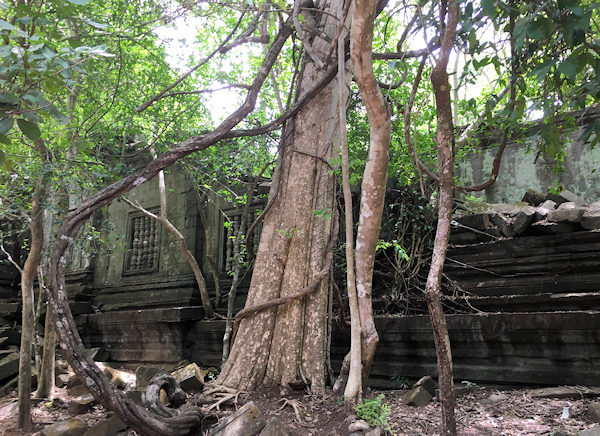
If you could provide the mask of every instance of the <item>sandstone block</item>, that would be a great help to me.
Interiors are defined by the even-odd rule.
[[[68,409],[71,414],[76,415],[87,413],[91,410],[95,400],[91,394],[87,394],[82,396],[75,399],[69,403]]]
[[[593,402],[589,404],[589,405],[585,416],[588,421],[600,423],[600,403],[598,402]]]
[[[352,433],[355,432],[365,432],[369,430],[370,428],[369,424],[365,421],[361,419],[362,420],[357,420],[351,423],[348,428],[348,432]]]
[[[269,420],[261,432],[259,436],[291,436],[291,434],[285,426],[276,418],[271,418],[273,419]]]
[[[19,353],[11,353],[5,357],[0,360],[0,380],[3,380],[13,376],[18,373],[19,359]]]
[[[402,399],[402,403],[409,406],[423,407],[430,403],[432,396],[424,387],[420,386],[415,388],[403,395]]]
[[[136,376],[136,389],[141,391],[146,388],[151,378],[157,375],[166,372],[162,369],[156,367],[143,366],[136,368],[135,374]]]
[[[548,398],[571,399],[581,399],[581,393],[577,390],[568,387],[562,386],[560,387],[553,387],[537,389],[529,390],[528,392],[532,398]]]
[[[228,417],[220,424],[212,429],[209,433],[210,436],[256,436],[265,427],[266,423],[264,418],[261,413],[252,401],[250,401]]]
[[[125,429],[128,427],[115,415],[113,415],[105,420],[98,423],[84,433],[83,436],[113,436]]]
[[[435,382],[431,376],[424,376],[413,385],[412,388],[423,387],[426,391],[430,393],[431,396],[434,396],[437,387],[437,383]]]
[[[84,422],[78,419],[73,418],[71,419],[53,424],[44,428],[40,433],[44,436],[80,436],[84,434],[87,428]]]
[[[521,201],[529,204],[533,206],[538,206],[542,203],[544,202],[546,196],[542,193],[530,188],[528,188]]]
[[[559,205],[557,209],[549,211],[547,217],[548,221],[553,222],[579,222],[585,210],[585,207],[580,206],[573,202],[567,202]]]
[[[196,363],[192,363],[182,368],[177,370],[171,373],[178,382],[179,382],[181,389],[187,392],[192,391],[201,391],[204,386],[204,377],[200,369]]]
[[[589,208],[585,210],[581,218],[581,226],[586,229],[591,230],[600,229],[600,209],[593,209]]]

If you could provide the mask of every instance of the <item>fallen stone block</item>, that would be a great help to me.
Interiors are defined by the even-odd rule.
[[[71,414],[76,415],[87,413],[91,410],[95,400],[91,394],[87,394],[72,400],[69,404],[68,409]]]
[[[595,426],[595,427],[585,430],[581,431],[577,433],[577,436],[600,436],[600,426]]]
[[[82,436],[113,436],[127,428],[126,424],[123,423],[116,415],[112,415],[112,416],[105,420],[98,423],[85,432]]]
[[[467,227],[467,231],[469,229],[484,230],[491,227],[491,223],[488,214],[484,213],[478,213],[474,214],[469,214],[454,218],[459,225],[459,228]]]
[[[382,435],[382,431],[380,427],[377,427],[365,433],[365,436],[380,436]]]
[[[420,386],[404,394],[402,398],[402,404],[410,406],[423,407],[430,403],[432,396],[424,387]]]
[[[87,429],[87,427],[84,422],[75,418],[53,424],[42,429],[41,434],[44,436],[80,436],[84,434]]]
[[[544,202],[546,198],[546,196],[542,193],[530,188],[528,188],[521,201],[529,204],[533,206],[538,206]]]
[[[580,223],[566,222],[551,222],[544,220],[532,224],[530,227],[531,230],[536,233],[547,234],[562,234],[571,233],[577,231],[581,229]]]
[[[80,397],[89,394],[89,391],[85,385],[81,384],[77,385],[67,389],[68,394],[73,397]]]
[[[69,374],[69,371],[68,364],[65,360],[59,359],[58,358],[55,362],[55,375],[65,374]]]
[[[277,418],[273,418],[269,420],[261,432],[259,436],[291,436],[290,432]]]
[[[61,388],[65,387],[70,377],[69,374],[60,374],[55,377],[55,383],[57,387]]]
[[[4,343],[6,345],[12,345],[19,346],[20,344],[20,333],[15,330],[15,329],[7,327],[4,327],[0,328],[0,338],[5,337],[6,339]]]
[[[196,391],[201,391],[204,386],[204,377],[200,369],[195,362],[188,365],[182,368],[172,372],[173,377],[177,380],[182,390],[187,392]]]
[[[122,371],[113,368],[104,364],[103,372],[117,388],[121,389],[125,389],[127,386],[127,378],[130,376]]]
[[[148,383],[152,377],[165,372],[163,369],[155,367],[143,366],[136,368],[135,374],[136,378],[136,390],[142,391],[147,387]]]
[[[593,230],[600,229],[600,209],[589,209],[585,210],[581,218],[581,226],[585,229],[589,230]]]
[[[365,432],[369,430],[370,428],[369,424],[365,421],[361,419],[360,419],[353,422],[349,425],[348,430],[349,433],[360,432]]]
[[[587,207],[591,210],[600,210],[600,201],[597,201],[592,203]]]
[[[592,422],[600,423],[600,403],[598,402],[593,402],[589,404],[589,405],[585,415],[586,419]]]
[[[562,386],[560,387],[553,387],[537,389],[527,391],[532,398],[547,398],[570,399],[578,399],[582,398],[583,393],[579,391],[572,388]]]
[[[488,398],[484,400],[487,404],[496,404],[500,403],[509,399],[509,396],[505,394],[501,393],[492,393]]]
[[[422,387],[432,396],[434,396],[437,388],[437,384],[433,379],[431,376],[424,376],[415,383],[412,387],[414,389],[418,387]]]
[[[559,205],[557,209],[549,211],[547,217],[548,221],[553,222],[573,222],[577,223],[581,221],[582,216],[585,211],[585,208],[573,202],[567,202]]]
[[[582,199],[572,192],[568,190],[564,190],[559,194],[553,194],[551,193],[547,194],[546,198],[556,202],[559,205],[563,203],[570,202],[575,203],[579,205],[583,205],[586,203]]]
[[[82,385],[83,383],[79,377],[76,375],[74,374],[70,376],[67,382],[66,387],[68,389],[70,389],[78,385]]]
[[[11,377],[18,373],[19,361],[19,353],[11,353],[5,357],[0,360],[0,381]]]
[[[550,200],[546,200],[546,201],[537,207],[535,209],[534,221],[539,221],[544,220],[546,219],[549,212],[550,211],[555,209],[556,208],[556,204],[554,201]]]
[[[228,417],[220,424],[212,429],[209,433],[210,436],[256,436],[265,427],[266,423],[264,418],[261,413],[252,401],[250,401]]]

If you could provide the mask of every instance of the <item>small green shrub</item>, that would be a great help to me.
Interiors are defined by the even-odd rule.
[[[384,395],[380,393],[376,398],[370,399],[364,399],[363,403],[355,406],[355,410],[359,418],[364,420],[372,427],[379,427],[388,432],[392,432],[391,426],[388,422],[388,417],[390,413],[390,405],[384,402]]]

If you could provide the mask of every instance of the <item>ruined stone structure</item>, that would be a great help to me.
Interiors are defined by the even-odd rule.
[[[456,228],[445,271],[457,284],[473,308],[472,312],[448,316],[457,379],[478,382],[556,384],[600,384],[598,361],[600,329],[600,233],[569,224],[569,232],[554,235],[523,231],[520,235],[508,235],[498,223],[498,219],[512,224],[517,217],[492,215],[474,232]],[[93,218],[95,238],[80,238],[73,249],[67,277],[67,286],[81,334],[88,347],[101,347],[97,359],[130,366],[145,364],[169,367],[184,359],[196,362],[199,366],[218,366],[220,362],[224,321],[204,319],[198,289],[192,272],[170,235],[154,222],[121,201],[115,201]],[[435,373],[435,354],[428,316],[384,317],[376,321],[381,340],[372,370],[372,377],[388,387],[395,380]],[[527,146],[515,141],[507,149],[498,184],[483,194],[493,202],[520,201],[526,188],[548,191],[552,164],[541,154],[533,166],[530,161],[536,156],[524,154]],[[214,297],[214,285],[204,257],[205,232],[198,214],[196,194],[183,172],[175,168],[166,173],[168,217],[182,233],[204,272],[210,294]],[[228,292],[231,280],[227,272],[231,268],[232,229],[223,226],[225,214],[232,223],[239,222],[240,210],[216,195],[205,208],[213,257],[219,266],[222,292]],[[600,171],[592,172],[600,163],[599,150],[589,150],[575,142],[569,144],[564,173],[557,178],[561,184],[590,202],[600,199]],[[0,273],[0,315],[11,322],[18,318],[19,306],[16,296],[15,273],[8,266]],[[127,198],[152,211],[158,211],[159,203],[157,181],[153,180],[132,190]],[[484,176],[477,168],[488,167],[489,150],[460,167],[464,184],[481,182]],[[338,328],[334,333],[332,355],[334,370],[348,349],[349,333]],[[249,274],[241,285],[236,307],[243,307]],[[588,122],[600,116],[600,110],[585,112]]]

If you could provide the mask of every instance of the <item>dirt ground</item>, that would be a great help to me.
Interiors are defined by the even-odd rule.
[[[596,426],[585,418],[587,407],[592,399],[563,400],[559,399],[532,399],[526,390],[503,390],[475,387],[474,391],[458,398],[456,410],[459,434],[467,436],[484,435],[576,435],[579,431]],[[252,399],[267,420],[275,417],[296,435],[348,435],[348,426],[355,417],[344,412],[341,399],[330,395],[325,398],[315,398],[302,391],[285,390],[279,387],[265,387],[251,394],[240,396],[240,404]],[[440,404],[434,400],[428,406],[420,408],[404,406],[401,401],[403,390],[367,390],[366,397],[371,399],[383,394],[383,402],[389,404],[390,415],[387,420],[394,435],[438,435],[440,422]],[[23,432],[17,429],[15,413],[16,391],[11,391],[0,399],[0,435],[14,436],[41,435],[40,430],[46,426],[71,417],[66,407],[70,400],[65,389],[55,389],[57,398],[51,403],[44,401],[35,401],[33,417],[35,428],[33,432]],[[106,418],[109,414],[97,404],[91,412],[77,416],[91,425]],[[135,436],[136,432],[129,430],[119,434],[125,436]],[[221,409],[220,420],[224,417],[229,409]],[[213,417],[211,422],[216,423],[217,417]]]

